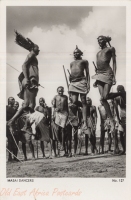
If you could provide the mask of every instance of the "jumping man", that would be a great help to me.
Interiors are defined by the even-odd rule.
[[[31,40],[27,39],[26,40],[23,36],[16,32],[16,43],[19,45],[23,47],[30,52],[27,56],[27,57],[23,65],[22,66],[22,72],[19,77],[18,80],[19,80],[20,92],[18,95],[19,97],[20,98],[24,100],[22,108],[20,108],[9,122],[8,124],[10,128],[10,130],[15,120],[22,115],[25,110],[30,113],[34,112],[34,110],[36,103],[35,104],[36,96],[38,91],[39,75],[38,65],[38,61],[36,57],[39,53],[40,50],[39,49],[38,45],[34,44]]]
[[[87,130],[87,111],[86,96],[90,89],[90,81],[89,68],[89,64],[87,60],[82,60],[82,57],[83,53],[76,45],[76,49],[74,51],[74,61],[70,63],[70,67],[71,73],[69,80],[70,78],[69,92],[71,93],[73,104],[76,104],[77,106],[79,94],[81,99],[83,109],[82,107],[83,120],[84,122],[82,129],[84,130]]]

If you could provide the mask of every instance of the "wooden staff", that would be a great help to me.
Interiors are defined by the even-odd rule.
[[[38,139],[37,141],[37,160],[38,158]]]
[[[22,154],[18,146],[16,141],[12,132],[12,129],[11,131],[9,127],[9,129],[11,134],[16,145],[16,146],[18,149],[20,153],[21,154]]]
[[[18,160],[22,163],[24,163],[22,161],[18,159],[15,155],[6,148],[7,151],[11,154]]]
[[[63,64],[63,68],[65,77],[68,90],[69,90],[69,86],[68,81],[65,70],[64,66]]]
[[[7,63],[6,64],[15,70],[20,73],[21,72],[14,67]],[[40,84],[37,85],[41,87],[44,88],[41,84]]]
[[[93,60],[93,64],[95,68],[95,72],[97,73],[97,68]]]

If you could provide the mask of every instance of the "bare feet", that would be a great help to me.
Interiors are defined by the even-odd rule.
[[[27,161],[27,157],[26,158],[25,156],[24,161]]]
[[[112,151],[110,150],[108,150],[108,153],[112,153]]]
[[[48,155],[50,156],[46,157],[46,159],[53,159],[52,155]]]
[[[8,162],[12,162],[12,157],[10,157],[9,159],[8,157]]]
[[[98,150],[96,148],[94,151],[95,155],[99,154],[98,153]]]
[[[72,157],[72,153],[69,153],[68,157]]]
[[[125,151],[123,151],[118,154],[120,155],[125,155]]]
[[[71,156],[76,157],[76,153],[75,153]]]
[[[43,158],[44,159],[48,158],[44,155]]]
[[[104,154],[104,151],[100,151],[99,154]]]
[[[32,161],[36,160],[35,159],[35,157],[32,157]]]

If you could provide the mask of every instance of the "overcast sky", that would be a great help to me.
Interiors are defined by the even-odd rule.
[[[40,84],[46,88],[44,89],[40,88],[37,98],[37,105],[39,97],[44,97],[48,105],[51,106],[51,100],[56,93],[57,86],[63,85],[65,89],[65,94],[67,94],[67,89],[62,66],[64,65],[66,69],[69,69],[70,63],[73,59],[73,52],[77,44],[84,53],[83,59],[87,59],[89,62],[89,70],[91,76],[95,74],[94,68],[92,61],[96,61],[96,53],[100,50],[97,42],[97,38],[99,35],[103,35],[112,37],[111,45],[115,47],[116,51],[117,67],[117,85],[122,83],[125,87],[126,73],[126,7],[54,7],[40,6],[42,7],[7,7],[7,62],[21,72],[21,67],[28,53],[28,51],[20,47],[14,42],[15,38],[14,30],[16,30],[25,36],[29,38],[35,43],[39,45],[41,51],[38,57],[40,76]],[[19,73],[11,68],[7,64],[7,98],[12,95],[17,101],[21,102],[17,96],[19,89],[17,81]],[[91,90],[88,96],[92,98],[94,105],[98,106],[100,97],[97,89],[92,87],[94,80],[91,80]],[[112,91],[116,91],[116,86],[114,86]]]

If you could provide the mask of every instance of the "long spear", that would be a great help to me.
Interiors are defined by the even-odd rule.
[[[64,65],[63,64],[63,68],[65,76],[67,87],[69,91],[69,87],[68,80],[66,74]]]
[[[18,159],[15,155],[6,148],[7,151],[11,154],[18,160],[22,163],[24,163],[22,161]]]
[[[12,129],[11,131],[9,127],[9,129],[11,134],[16,145],[16,146],[18,149],[21,155],[21,152],[18,146],[16,141],[12,132]]]
[[[6,64],[15,70],[20,73],[21,72],[14,67],[7,63]],[[40,86],[43,88],[45,88],[40,84],[37,85]]]
[[[93,60],[93,64],[95,68],[95,72],[97,73],[97,68]]]
[[[38,158],[38,139],[37,141],[37,160]]]

